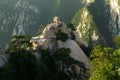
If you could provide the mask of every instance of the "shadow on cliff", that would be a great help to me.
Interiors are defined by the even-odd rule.
[[[107,26],[111,17],[110,16],[110,11],[109,13],[110,9],[109,5],[106,5],[105,7],[105,0],[95,0],[95,1],[87,6],[87,7],[89,11],[93,17],[93,19],[101,35],[105,40],[107,44],[107,45],[104,46],[115,47],[115,45],[113,41],[112,35],[108,28],[108,26]],[[107,14],[105,11],[105,10],[107,10],[105,8],[109,9],[108,10]]]

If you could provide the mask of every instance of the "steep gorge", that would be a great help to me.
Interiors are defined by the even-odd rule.
[[[77,22],[77,26],[80,24],[78,23],[83,23],[84,20],[85,25],[89,24],[96,27],[97,31],[95,32],[99,33],[99,35],[102,39],[103,43],[104,41],[104,46],[109,46],[113,47],[115,46],[114,43],[114,39],[118,34],[119,36],[119,30],[120,26],[119,28],[120,20],[120,15],[119,10],[120,12],[120,7],[119,5],[120,1],[118,0],[94,0],[91,2],[88,0],[86,0],[85,5],[84,3],[84,7],[86,7],[86,12],[89,13],[90,17],[91,15],[91,19],[90,20],[88,15],[86,18],[82,18],[80,17],[82,12],[83,12],[84,16],[85,14],[84,15],[84,10],[80,13],[79,11],[77,14],[79,16],[75,16],[72,21],[75,26]],[[79,32],[81,32],[82,26],[79,28]],[[94,22],[90,24],[89,22],[92,20]],[[88,30],[89,26],[86,26],[86,30],[87,28]],[[88,20],[85,24],[85,20],[88,19]],[[88,32],[87,30],[83,33],[87,33]],[[75,18],[79,17],[78,18],[78,19]],[[91,28],[92,28],[91,26],[90,29]]]

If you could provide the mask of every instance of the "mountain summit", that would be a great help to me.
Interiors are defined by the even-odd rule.
[[[86,68],[89,69],[90,69],[90,65],[89,60],[83,51],[80,46],[83,46],[87,47],[87,44],[77,35],[75,31],[71,29],[63,22],[62,21],[59,17],[54,17],[53,22],[47,25],[44,29],[41,35],[37,36],[38,37],[33,37],[31,41],[33,45],[33,49],[35,50],[40,49],[48,49],[53,52],[55,52],[57,50],[61,48],[68,48],[72,51],[71,52],[69,55],[76,60],[84,63]]]
[[[41,34],[35,37],[30,38],[32,37],[26,35],[22,36],[21,35],[19,36],[14,35],[11,41],[11,43],[6,51],[6,54],[0,54],[0,69],[2,74],[0,74],[0,77],[2,77],[2,80],[18,80],[16,79],[23,80],[77,80],[81,79],[84,80],[88,80],[89,76],[89,75],[86,71],[89,69],[91,69],[90,61],[89,59],[81,48],[81,47],[84,48],[89,46],[77,35],[73,26],[71,23],[67,25],[58,17],[56,17],[58,16],[54,17],[53,21],[47,25],[46,25]],[[10,71],[9,73],[10,73],[8,78],[4,77],[8,71]],[[28,75],[24,77],[23,74],[24,74]],[[9,70],[7,70],[9,69],[5,67],[10,67]],[[16,73],[13,72],[15,69]],[[13,73],[15,75],[10,75]],[[19,78],[17,77],[16,76],[19,76]]]

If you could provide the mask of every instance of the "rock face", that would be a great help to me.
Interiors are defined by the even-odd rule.
[[[101,39],[100,35],[99,34],[98,30],[94,21],[93,20],[92,15],[91,15],[86,7],[84,7],[78,11],[74,17],[72,21],[72,22],[74,25],[75,27],[76,25],[76,31],[81,38],[85,41],[91,46],[93,46],[91,44],[95,45],[100,43]]]
[[[76,60],[84,63],[86,68],[89,69],[90,69],[90,66],[89,61],[85,54],[79,46],[74,40],[69,40],[71,39],[67,40],[66,42],[58,41],[58,46],[61,48],[66,47],[64,48],[69,48],[71,51],[70,56]]]
[[[110,7],[110,11],[109,11],[111,18],[109,21],[108,27],[111,33],[112,33],[112,35],[113,39],[116,35],[120,35],[120,0],[108,0]],[[106,11],[105,9],[107,15],[108,11],[106,8]]]
[[[82,39],[90,43],[91,43],[98,39],[100,42],[98,43],[104,46],[109,46],[113,47],[115,46],[114,42],[114,38],[118,35],[120,34],[120,0],[84,0],[84,7],[77,12],[74,17],[72,21],[72,23],[76,26],[78,34],[82,37]],[[102,38],[102,41],[99,40]],[[93,35],[94,37],[90,36]],[[91,37],[88,37],[89,36]]]
[[[32,40],[30,36],[14,36],[11,41],[12,44],[10,45],[6,51],[6,54],[0,54],[0,67],[1,69],[5,67],[8,61],[9,64],[9,60],[14,59],[15,57],[15,60],[12,60],[13,62],[17,60],[16,59],[16,57],[22,59],[21,54],[25,54],[24,56],[31,54],[34,56],[34,61],[35,59],[37,60],[33,63],[38,64],[40,62],[46,65],[46,68],[44,69],[49,69],[47,70],[51,72],[54,73],[50,76],[54,76],[51,80],[55,80],[54,79],[55,76],[56,80],[58,77],[57,76],[63,76],[63,79],[59,79],[62,80],[83,80],[88,80],[89,75],[88,74],[86,71],[86,70],[91,69],[89,59],[85,54],[81,48],[81,46],[87,47],[88,45],[83,41],[80,38],[75,31],[71,30],[74,28],[71,28],[63,22],[62,22],[60,18],[56,17],[53,20],[53,22],[47,25],[44,29],[41,35],[40,35],[36,37],[32,37]],[[32,69],[36,68],[34,69],[36,70],[37,65]],[[58,75],[56,76],[52,75],[54,74],[56,74]],[[16,55],[16,56],[12,56],[12,54]],[[33,57],[30,57],[30,61],[32,58]],[[44,74],[43,72],[42,77]],[[49,70],[50,67],[51,70]],[[18,62],[19,64],[19,59]],[[32,42],[32,46],[31,44]],[[49,74],[51,74],[50,72]]]
[[[90,65],[88,57],[87,57],[80,47],[82,45],[86,46],[87,48],[87,44],[79,38],[79,36],[74,32],[76,31],[73,31],[69,28],[68,28],[66,24],[61,21],[57,16],[55,20],[53,20],[53,22],[47,25],[44,29],[42,34],[36,37],[33,37],[31,41],[33,44],[33,49],[35,50],[39,49],[37,48],[39,47],[43,49],[48,49],[54,52],[55,51],[58,49],[63,48],[69,48],[71,51],[70,55],[73,59],[84,63],[86,68],[89,69],[90,69]],[[58,40],[57,37],[58,37],[55,33],[58,28],[60,31],[68,36],[68,39],[66,41]],[[76,37],[75,38],[73,41],[71,38],[71,33],[74,33]],[[61,35],[63,36],[62,38],[65,36]]]
[[[9,57],[9,55],[4,53],[0,53],[0,67],[3,67],[6,62],[8,61]]]

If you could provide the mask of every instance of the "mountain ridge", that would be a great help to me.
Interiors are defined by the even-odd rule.
[[[32,35],[32,36],[37,34],[35,33],[38,32],[40,28],[51,21],[52,17],[56,16],[57,15],[62,17],[62,21],[63,20],[67,22],[71,22],[70,21],[75,13],[81,6],[80,1],[78,0],[74,1],[69,1],[70,0],[65,1],[61,0],[61,7],[60,5],[56,11],[55,5],[57,2],[57,0],[33,0],[14,0],[8,1],[0,0],[0,32],[0,39],[1,43],[0,44],[0,50],[3,51],[4,51],[4,48],[6,48],[8,43],[10,42],[11,37],[13,33],[16,34],[20,33],[24,34],[24,33]],[[68,5],[68,1],[70,3],[71,5]],[[22,32],[21,32],[21,28],[24,31]],[[72,14],[71,12],[72,9]],[[77,5],[74,5],[75,4]]]
[[[91,17],[91,19],[94,23],[89,24],[94,26],[94,24],[97,29],[97,31],[94,31],[100,34],[99,35],[101,39],[103,42],[102,44],[100,41],[100,45],[107,46],[115,47],[114,39],[118,34],[119,36],[119,27],[120,29],[119,24],[120,17],[119,14],[120,9],[119,6],[119,1],[117,0],[116,1],[112,0],[94,0],[91,2],[90,3],[89,0],[87,1],[89,2],[86,2],[85,1],[84,7],[86,7]],[[72,21],[71,20],[77,29],[78,24],[76,27],[76,24],[83,23],[81,22],[85,21],[86,18],[89,19],[89,18],[90,17],[83,18],[81,20],[81,13],[85,11],[84,10],[82,11],[82,9],[80,14],[80,12],[76,13],[76,19],[77,17],[79,18],[77,22],[77,18],[75,23],[75,16]],[[82,29],[82,25],[80,28]],[[80,30],[79,28],[79,32],[81,32]],[[84,23],[87,24],[87,23],[88,22]],[[85,31],[86,33],[88,32],[86,31]],[[88,25],[87,28],[89,27]],[[89,21],[91,20],[89,20],[87,20]],[[89,39],[88,41],[90,41]],[[102,7],[99,7],[100,6]],[[83,34],[84,36],[84,33]]]
[[[87,60],[87,58],[82,50],[79,46],[83,46],[82,45],[87,47],[87,44],[81,39],[80,38],[76,33],[68,28],[67,29],[67,25],[60,20],[59,19],[58,17],[55,17],[53,21],[53,23],[48,24],[44,29],[42,35],[39,36],[34,38],[34,36],[32,42],[33,42],[34,48],[34,49],[38,49],[36,48],[39,47],[39,46],[44,49],[48,49],[53,51],[60,48],[70,48],[71,51],[72,49],[71,57],[72,57],[76,60],[81,61],[85,63],[87,69],[88,68],[89,70],[90,66],[89,61],[85,61]],[[72,37],[71,34],[71,33],[75,35],[75,36],[74,40],[70,39]],[[78,50],[80,51],[77,51]]]
[[[52,79],[50,80],[58,80],[60,75],[62,79],[73,80],[80,79],[84,80],[88,79],[89,75],[86,71],[90,69],[91,69],[90,60],[81,48],[81,46],[83,46],[87,48],[88,46],[77,34],[74,30],[64,23],[60,18],[56,17],[54,17],[53,22],[52,22],[45,26],[45,27],[42,33],[39,35],[35,37],[31,37],[26,35],[21,36],[14,35],[11,41],[11,43],[6,51],[6,53],[0,54],[0,70],[3,70],[3,76],[4,74],[4,67],[10,67],[8,66],[15,67],[14,69],[17,71],[15,65],[22,66],[19,64],[23,64],[21,65],[27,68],[24,70],[26,70],[31,66],[26,66],[27,63],[27,65],[32,65],[32,71],[31,75],[35,73],[35,76],[37,73],[33,71],[35,68],[40,66],[39,70],[38,68],[38,73],[43,73],[36,76],[40,77],[44,75],[42,74],[46,75],[45,71],[40,71],[42,70],[41,68],[43,68],[46,70],[52,72],[50,73],[46,73],[52,76]],[[36,77],[32,75],[32,79],[36,80]],[[15,78],[16,76],[15,74],[14,76],[7,78]],[[58,76],[56,76],[52,74],[57,74],[55,73],[61,73],[56,75]],[[20,80],[23,78],[24,79],[27,77],[21,77]],[[20,75],[18,71],[18,76],[21,76],[21,73]],[[4,80],[4,77],[0,79],[2,79]],[[31,77],[30,75],[28,78]],[[25,64],[24,62],[26,62],[26,64]],[[22,68],[20,67],[19,67],[20,69]],[[11,70],[11,69],[12,68],[8,69]],[[25,72],[23,71],[22,71],[23,73]],[[32,64],[37,64],[35,65]],[[25,65],[23,65],[24,63]],[[41,67],[42,65],[43,67]],[[49,69],[50,67],[50,71]],[[0,76],[1,78],[1,74]],[[49,75],[48,77],[50,77]],[[6,77],[5,79],[7,79]],[[22,61],[23,60],[23,63]],[[33,62],[35,63],[32,63]],[[47,67],[49,68],[46,68]],[[54,79],[55,78],[57,79]]]

